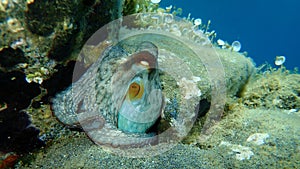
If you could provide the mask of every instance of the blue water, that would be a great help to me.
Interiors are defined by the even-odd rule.
[[[242,46],[241,51],[247,51],[249,57],[252,57],[257,66],[267,62],[274,66],[274,60],[277,55],[284,55],[286,58],[285,66],[289,69],[296,67],[300,68],[300,42],[300,0],[218,0],[162,0],[160,4],[164,7],[171,5],[184,9],[182,17],[191,13],[191,17],[197,18],[201,18],[203,23],[212,20],[211,29],[209,30],[216,30],[217,34],[217,37],[230,43],[235,40],[241,41]]]

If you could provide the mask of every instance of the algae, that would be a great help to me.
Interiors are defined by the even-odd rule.
[[[296,114],[289,114],[280,110],[250,109],[242,105],[238,106],[232,112],[223,118],[221,122],[216,125],[212,137],[203,143],[199,143],[195,145],[179,144],[167,152],[157,156],[146,158],[130,158],[122,157],[108,153],[98,146],[93,143],[81,132],[70,132],[62,137],[56,139],[52,145],[35,153],[35,160],[29,163],[19,162],[18,168],[30,168],[34,167],[45,168],[112,168],[119,167],[126,168],[130,167],[155,168],[162,166],[166,168],[247,168],[259,167],[268,168],[297,168],[299,165],[299,142],[300,136],[296,134],[300,132],[299,124],[300,116]],[[254,153],[249,159],[240,160],[235,157],[239,152],[232,151],[230,147],[225,146],[220,143],[227,142],[233,145],[247,147]],[[265,139],[265,143],[261,145],[257,145],[247,141],[247,138],[255,133],[268,133],[270,137]]]
[[[294,109],[300,109],[300,75],[291,72],[282,67],[283,68],[276,69],[274,68],[257,74],[251,78],[241,94],[241,96],[243,99],[243,103],[248,106],[253,108],[257,107],[274,108],[287,109],[285,110]]]

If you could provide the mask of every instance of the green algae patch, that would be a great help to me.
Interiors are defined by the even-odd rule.
[[[259,166],[267,168],[296,168],[300,164],[297,160],[299,156],[299,135],[295,134],[300,132],[299,124],[300,118],[299,114],[289,114],[289,112],[278,109],[264,109],[260,108],[256,109],[249,109],[242,106],[237,106],[218,123],[214,128],[214,132],[212,136],[204,142],[197,143],[196,145],[202,149],[210,150],[215,148],[220,149],[220,153],[225,151],[224,158],[227,158],[226,165],[235,168],[251,168],[254,166]],[[245,158],[243,159],[239,157],[242,153],[246,154],[249,153],[249,159]],[[262,139],[261,144],[256,144],[254,140]],[[198,135],[198,139],[201,140],[202,135]],[[257,136],[266,136],[261,138]]]
[[[246,83],[247,83],[249,78],[255,73],[255,69],[254,64],[251,58],[247,57],[246,58],[243,54],[227,49],[222,49],[216,48],[216,51],[220,57],[222,63],[224,67],[225,73],[226,86],[227,90],[227,95],[231,97],[235,96],[244,88]]]
[[[144,158],[127,158],[114,155],[107,152],[92,142],[82,133],[73,134],[68,137],[63,137],[57,138],[52,146],[37,153],[34,161],[26,165],[21,162],[18,164],[18,168],[30,168],[34,167],[53,168],[105,168],[109,167],[114,168],[142,167],[151,168],[156,168],[160,166],[165,166],[165,168],[183,168],[188,166],[192,168],[198,167],[209,168],[251,168],[255,167],[270,168],[297,168],[299,165],[299,135],[295,134],[300,132],[298,124],[300,117],[298,114],[290,114],[279,109],[274,110],[258,109],[250,109],[243,107],[236,107],[232,112],[225,117],[221,122],[216,125],[214,134],[204,143],[193,145],[179,144],[167,152],[154,157]],[[258,145],[248,139],[251,136],[256,133],[264,133],[270,136],[265,138],[263,144]],[[251,152],[248,158],[241,160],[239,154],[246,154]]]
[[[300,74],[294,74],[284,68],[280,68],[278,69],[272,69],[268,71],[261,73],[257,74],[257,75],[250,79],[249,83],[245,86],[244,90],[241,94],[242,99],[244,104],[248,106],[253,108],[257,107],[274,108],[274,107],[282,109],[300,109]]]
[[[46,151],[42,152],[37,156],[35,161],[29,165],[23,166],[19,165],[18,168],[35,168],[33,167],[42,168],[160,168],[161,166],[165,166],[165,168],[184,168],[188,166],[191,168],[197,168],[200,166],[206,168],[213,166],[216,166],[213,168],[222,168],[227,167],[222,163],[223,157],[215,151],[210,151],[202,150],[196,147],[180,144],[175,147],[171,150],[163,154],[154,157],[148,158],[132,158],[120,157],[106,152],[98,146],[94,144],[86,138],[74,138],[71,140],[62,140],[60,144],[53,145]]]

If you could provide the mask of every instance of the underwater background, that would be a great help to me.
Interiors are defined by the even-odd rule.
[[[300,14],[299,16],[300,1],[296,0],[288,0],[284,1],[278,0],[253,0],[249,1],[231,0],[221,1],[223,0],[191,0],[187,1],[179,0],[162,0],[160,4],[166,7],[172,5],[183,9],[182,17],[186,16],[190,13],[192,18],[201,18],[205,24],[208,20],[212,20],[211,29],[216,30],[218,38],[228,41],[230,43],[236,40],[240,41],[242,45],[242,51],[247,51],[249,55],[258,66],[267,62],[273,66],[274,66],[274,61],[276,56],[282,55],[286,57],[285,66],[289,69],[293,69],[300,66],[299,46],[300,30]]]
[[[230,0],[226,1],[218,0],[81,0],[74,1],[64,0],[57,1],[47,0],[0,0],[0,169],[5,168],[159,168],[163,167],[168,168],[300,168],[300,73],[294,68],[299,67],[298,40],[300,36],[300,16],[298,12],[300,2],[296,0],[258,0],[246,1]],[[151,118],[142,116],[148,123],[140,126],[136,122],[128,123],[126,114],[120,114],[114,106],[121,106],[122,112],[127,112],[133,100],[146,105],[141,108],[159,110],[159,114]],[[134,157],[139,154],[141,158],[130,158],[124,154],[120,156],[108,151],[117,151],[118,146],[123,148],[148,145],[154,144],[144,151],[127,151]],[[96,35],[94,41],[88,40],[99,28],[122,16],[128,16],[137,13],[144,13],[125,18],[122,27],[106,27]],[[172,139],[176,140],[178,135],[180,141],[172,145],[165,142],[156,146],[153,137],[171,130]],[[121,32],[128,38],[117,44],[110,40],[115,39],[114,28]],[[285,56],[285,62],[278,65],[274,64],[276,56]],[[142,133],[131,133],[131,128],[141,127]],[[150,70],[150,65],[163,71],[143,71]],[[136,66],[142,70],[138,77],[131,78],[137,74]],[[99,111],[88,109],[90,105],[96,105]],[[148,93],[153,99],[151,105],[146,98]],[[85,129],[95,132],[90,135],[86,134]],[[155,94],[147,90],[162,90]],[[79,123],[79,113],[84,123]],[[98,57],[105,57],[103,63]],[[184,20],[176,20],[177,15]],[[87,101],[84,95],[92,99]],[[156,154],[145,157],[144,154]],[[151,84],[147,89],[144,84]],[[98,146],[104,143],[107,147]],[[150,16],[147,12],[153,12]]]

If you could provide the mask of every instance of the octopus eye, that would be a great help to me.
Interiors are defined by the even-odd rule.
[[[129,99],[132,101],[134,101],[138,99],[141,99],[143,95],[144,91],[144,87],[143,84],[139,84],[135,82],[134,82],[130,84],[128,92]]]

